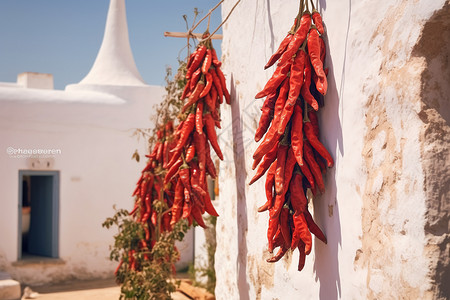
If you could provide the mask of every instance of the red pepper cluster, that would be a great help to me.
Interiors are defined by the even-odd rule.
[[[150,251],[153,247],[155,243],[156,230],[163,232],[172,230],[171,217],[170,209],[161,215],[161,219],[158,221],[158,213],[154,207],[154,203],[158,200],[164,201],[168,209],[173,206],[174,196],[173,188],[168,188],[164,189],[162,173],[164,169],[167,165],[172,155],[170,151],[174,146],[173,131],[173,122],[169,121],[157,131],[157,140],[151,154],[147,155],[148,159],[146,167],[143,169],[132,196],[135,196],[135,204],[133,209],[130,213],[136,221],[142,223],[145,231],[145,238],[141,239],[138,244],[136,249],[129,250],[129,263],[130,269],[135,270],[136,268],[135,251],[147,250]],[[122,264],[122,261],[117,268],[116,273]],[[150,259],[145,253],[145,259]]]
[[[324,184],[322,174],[329,167],[333,167],[333,159],[319,140],[319,126],[316,112],[319,108],[320,94],[325,96],[327,89],[326,72],[323,68],[325,56],[325,45],[321,36],[324,32],[321,15],[314,9],[312,15],[307,9],[303,11],[303,4],[293,26],[265,67],[268,68],[278,61],[276,70],[263,89],[255,98],[266,97],[258,127],[255,134],[255,141],[263,140],[253,155],[253,170],[258,166],[257,172],[250,184],[262,177],[268,169],[265,187],[267,202],[257,210],[261,212],[269,210],[269,221],[267,234],[269,252],[273,252],[274,248],[280,247],[279,251],[267,262],[275,262],[282,258],[288,250],[298,248],[300,255],[298,270],[303,270],[306,255],[310,253],[312,245],[311,232],[326,244],[326,238],[314,221],[308,210],[307,189],[311,189],[313,194],[324,191]]]
[[[225,97],[227,103],[230,104],[230,96],[226,87],[225,77],[220,69],[221,63],[218,59],[210,39],[199,45],[189,58],[186,75],[187,83],[182,95],[182,99],[187,99],[182,109],[184,117],[175,131],[176,146],[171,150],[173,156],[168,164],[168,170],[164,180],[164,184],[171,182],[175,188],[171,224],[175,223],[181,218],[187,218],[190,224],[195,220],[201,227],[206,227],[202,216],[205,211],[211,215],[218,216],[212,204],[208,191],[206,177],[207,173],[215,179],[216,171],[210,152],[210,145],[222,161],[223,156],[218,143],[215,127],[220,128],[220,105]]]

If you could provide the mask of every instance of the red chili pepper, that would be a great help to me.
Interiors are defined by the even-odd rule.
[[[166,138],[165,142],[164,140],[163,153],[163,168],[167,168],[168,166],[170,154],[169,151],[172,150],[168,148],[172,145],[169,142],[168,138]]]
[[[193,206],[191,212],[194,219],[201,227],[206,228],[207,228],[206,224],[205,224],[203,219],[202,216],[201,212],[198,206]]]
[[[299,165],[302,173],[305,177],[307,180],[312,190],[315,190],[315,183],[314,178],[310,170],[310,168],[307,162],[304,159],[303,164],[304,165]]]
[[[322,173],[325,173],[327,168],[325,164],[323,159],[318,152],[314,150],[313,153],[314,151],[314,157],[316,161],[319,166]]]
[[[287,188],[283,190],[281,194],[276,194],[274,203],[273,207],[269,210],[269,217],[272,218],[279,218],[280,213],[283,206],[285,202],[285,196],[287,189]]]
[[[172,229],[170,224],[171,218],[170,212],[166,212],[168,213],[163,214],[162,218],[161,227],[163,232],[166,231],[171,231]]]
[[[172,214],[171,225],[173,225],[178,222],[181,217],[183,208],[183,197],[184,187],[181,181],[182,180],[177,180],[177,182],[175,188],[174,202],[172,206]]]
[[[189,82],[190,87],[190,91],[193,91],[195,88],[202,75],[201,69],[197,69],[193,74],[192,77]]]
[[[292,117],[291,138],[291,146],[297,162],[300,166],[303,165],[303,134],[302,127],[303,129],[302,111],[301,107],[295,103],[294,110]]]
[[[212,54],[210,49],[207,49],[206,52],[201,69],[201,70],[203,74],[207,74],[211,66],[212,60]]]
[[[311,123],[313,127],[314,136],[315,134],[317,138],[318,136],[319,138],[320,132],[319,123],[318,118],[316,112],[309,110],[308,111],[308,118]]]
[[[322,37],[319,38],[320,46],[320,59],[324,65],[326,54],[326,48],[325,43]],[[324,71],[326,76],[328,75],[328,69],[327,67]]]
[[[150,220],[154,227],[155,226],[157,225],[157,213],[156,211],[152,211],[151,217]]]
[[[285,204],[282,209],[280,213],[280,222],[281,232],[284,239],[284,244],[288,246],[285,248],[289,248],[291,241],[291,234],[289,226],[289,221],[290,215],[289,210],[289,206]]]
[[[275,176],[275,190],[277,195],[281,195],[283,193],[284,187],[284,180],[285,172],[286,160],[289,147],[288,145],[281,142],[280,143],[278,148],[277,157],[276,164],[277,164]]]
[[[258,128],[256,129],[255,136],[255,141],[258,142],[264,135],[269,127],[274,115],[275,102],[276,102],[278,95],[277,91],[274,91],[274,92],[267,96],[267,97],[261,109],[262,113],[259,122]]]
[[[196,132],[201,135],[203,134],[203,119],[202,121],[203,115],[203,109],[204,103],[203,101],[199,101],[197,104],[196,111],[196,117],[195,124]]]
[[[138,208],[139,207],[138,202],[135,202],[134,208],[133,208],[131,212],[129,212],[129,215],[133,216],[136,212]]]
[[[328,152],[324,146],[318,139],[314,132],[313,126],[311,122],[305,122],[303,126],[306,137],[311,145],[327,162],[327,166],[331,168],[333,166],[334,162],[331,156]]]
[[[293,37],[293,35],[290,31],[282,41],[279,46],[277,50],[271,57],[267,63],[264,67],[264,69],[266,69],[272,66],[281,56],[286,50]]]
[[[291,68],[292,63],[287,63],[278,66],[275,71],[271,78],[268,81],[263,89],[263,90],[256,94],[255,99],[258,99],[266,96],[274,92],[281,85],[283,81],[287,78]]]
[[[320,48],[321,48],[319,35],[316,29],[313,27],[310,31],[309,36],[307,42],[308,53],[310,57],[311,63],[318,78],[316,85],[317,90],[323,95],[325,95],[327,91],[327,81],[326,76],[323,69],[323,64],[320,58]]]
[[[166,174],[164,180],[164,184],[167,184],[171,179],[178,171],[180,167],[183,163],[181,156],[170,168]]]
[[[154,175],[153,174],[149,176],[147,184],[147,189],[145,193],[145,203],[146,211],[149,212],[152,210],[151,203],[151,198],[150,200],[151,193],[153,186],[154,179]],[[142,221],[145,222],[146,220]]]
[[[151,206],[150,201],[151,203],[150,195],[146,195],[144,198],[145,207],[145,211],[141,211],[141,217],[140,222],[143,223],[147,222],[152,212]],[[142,201],[142,197],[141,200]]]
[[[273,249],[274,248],[273,243],[273,239],[277,231],[279,224],[279,216],[274,217],[270,216],[268,223],[267,237],[268,239],[268,247],[269,249]],[[279,197],[284,199],[284,194],[282,198],[280,195],[277,195],[275,200],[276,202],[278,197],[279,199]],[[269,211],[270,215],[271,214],[274,207],[272,207]]]
[[[223,102],[223,89],[222,84],[220,79],[215,71],[211,71],[210,74],[212,75],[213,79],[213,85],[215,88],[218,95],[219,104],[222,104]]]
[[[121,259],[119,263],[114,272],[114,274],[116,277],[118,273],[120,268],[121,268],[122,264],[123,264],[123,260]]]
[[[304,12],[301,18],[299,27],[294,35],[286,50],[281,57],[277,65],[283,65],[290,60],[291,60],[294,55],[298,50],[305,40],[307,36],[309,30],[311,26],[311,16],[308,12]]]
[[[140,187],[140,194],[139,192],[140,197],[145,197],[145,196],[147,192],[149,181],[149,176],[147,172],[143,182]]]
[[[311,215],[307,209],[304,213],[305,219],[307,223],[309,229],[311,233],[312,233],[320,240],[326,244],[327,244],[327,240],[325,236],[322,231],[314,221]]]
[[[211,103],[210,110],[212,114],[215,119],[219,119],[216,108],[218,105],[217,99],[218,97],[217,91],[214,85],[211,88],[210,94],[211,96]]]
[[[262,177],[272,164],[277,158],[278,150],[278,144],[276,144],[264,157],[264,158],[261,164],[260,164],[256,173],[249,183],[249,185],[253,184],[255,181]]]
[[[311,65],[309,60],[307,56],[306,58],[304,68],[304,79],[303,84],[301,90],[301,94],[306,102],[315,110],[317,111],[319,107],[318,103],[310,91],[311,79]]]
[[[191,174],[190,181],[191,187],[193,192],[196,194],[197,198],[202,199],[206,195],[206,191],[202,189],[199,184],[200,171],[198,165],[193,161],[189,164],[190,168],[190,176]]]
[[[317,10],[313,9],[312,14],[312,18],[316,27],[320,34],[324,34],[324,28],[321,15],[320,14]]]
[[[186,162],[191,162],[194,157],[196,153],[195,149],[195,145],[193,144],[191,144],[186,151]]]
[[[189,107],[195,103],[200,99],[199,97],[205,86],[204,82],[201,78],[200,80],[197,84],[193,92],[189,97],[187,102],[185,104],[182,109],[182,113],[184,113]]]
[[[220,81],[223,93],[224,97],[225,95],[226,102],[227,104],[231,104],[231,100],[230,95],[226,87],[226,80],[224,75],[220,68],[216,68],[215,71]]]
[[[186,188],[184,188],[184,202],[183,209],[182,218],[188,218],[188,219],[190,222],[191,225],[192,221],[192,220],[189,220],[189,218],[191,213],[192,207],[191,198],[190,194],[191,195],[190,191]]]
[[[211,111],[215,111],[215,102],[213,102],[213,100],[211,96],[211,92],[209,92],[209,93],[205,95],[205,99],[204,100],[207,107],[208,111],[213,112]]]
[[[265,190],[266,198],[267,200],[265,204],[258,208],[258,212],[262,212],[272,208],[274,199],[273,187],[275,182],[276,163],[273,163],[269,169],[268,173],[267,173],[265,185]]]
[[[181,131],[185,122],[185,120],[181,120],[177,127],[175,131],[174,136],[177,139],[179,139],[181,134]]]
[[[193,59],[191,64],[187,70],[186,75],[186,79],[190,79],[192,74],[199,68],[206,54],[206,50],[207,50],[206,46],[202,44],[196,49],[194,58]]]
[[[181,150],[185,145],[189,137],[195,126],[195,115],[194,113],[190,113],[187,117],[185,121],[178,126],[183,126],[180,129],[180,135],[178,141],[178,142],[175,148],[170,151],[175,152],[178,150]],[[170,161],[169,164],[170,166]]]
[[[306,162],[307,162],[314,177],[315,182],[316,182],[318,187],[321,192],[322,193],[323,193],[325,189],[321,171],[314,158],[313,152],[311,147],[308,141],[304,141],[304,157]]]
[[[209,72],[205,74],[206,85],[205,87],[201,93],[199,97],[200,98],[202,98],[208,95],[210,91],[213,83],[213,79],[211,74]]]
[[[206,165],[206,169],[208,173],[212,178],[216,178],[217,176],[214,163],[212,160],[210,152],[210,148],[209,143],[205,141],[205,149]]]
[[[182,100],[184,100],[188,95],[191,91],[190,86],[190,81],[188,81],[185,86],[183,90],[183,92],[180,98]]]
[[[206,177],[206,155],[205,150],[206,138],[204,134],[198,134],[198,132],[194,132],[193,137],[193,141],[196,149],[198,149],[197,152],[197,157],[200,174],[199,179],[200,183],[203,183]]]
[[[305,245],[305,252],[307,255],[311,251],[312,241],[311,233],[309,232],[305,218],[303,214],[294,214],[292,216],[295,228],[294,229],[292,236],[291,248],[294,249],[298,247],[300,240],[302,240]]]
[[[253,160],[260,160],[279,140],[281,136],[278,132],[278,126],[281,113],[285,104],[286,98],[289,91],[289,81],[286,79],[282,84],[279,95],[276,101],[275,105],[274,118],[270,127],[266,134],[262,143],[258,147],[253,155]]]
[[[194,51],[194,52],[190,54],[186,68],[186,70],[189,69],[196,54],[196,51]]]
[[[307,206],[308,202],[303,189],[302,179],[302,175],[298,172],[294,172],[289,187],[289,189],[291,197],[291,204],[293,209],[296,214],[302,213],[307,210]]]
[[[305,264],[306,255],[305,252],[305,246],[301,240],[298,246],[299,254],[300,252],[299,256],[298,271],[301,271],[303,268]]]
[[[220,68],[222,64],[219,60],[217,56],[217,54],[214,48],[211,48],[212,58],[212,63],[215,67]]]
[[[147,224],[142,227],[144,227],[145,237],[146,240],[150,240],[150,231]]]
[[[209,192],[207,192],[203,199],[206,212],[209,214],[213,216],[219,216],[219,215],[213,205],[210,197]],[[207,189],[206,177],[205,180],[203,184],[205,188],[206,191]]]
[[[283,243],[278,251],[276,255],[266,260],[267,262],[272,263],[279,261],[285,254],[289,249],[290,248],[286,247]]]
[[[289,82],[290,87],[289,94],[287,99],[282,113],[280,118],[280,122],[278,126],[278,134],[283,134],[288,123],[294,110],[294,106],[300,93],[301,88],[303,83],[303,74],[305,61],[306,57],[306,53],[303,47],[298,51],[291,69],[291,74]]]
[[[212,117],[210,113],[208,113],[204,115],[204,116],[206,132],[207,137],[211,144],[211,145],[218,156],[222,161],[223,159],[223,155],[218,144],[217,137],[215,129],[214,119]]]
[[[187,189],[190,194],[191,194],[190,172],[190,170],[189,166],[185,163],[184,162],[182,166],[180,166],[178,174],[180,179],[183,184],[184,188]]]
[[[296,163],[295,155],[294,154],[291,147],[289,147],[286,160],[284,177],[283,184],[283,189],[282,194],[286,194],[287,191],[289,186],[289,183],[291,180]]]
[[[278,226],[277,230],[273,238],[273,243],[272,241],[271,247],[268,247],[268,251],[271,253],[273,253],[273,251],[276,247],[280,247],[280,246],[284,245],[284,239],[281,232],[281,226]]]

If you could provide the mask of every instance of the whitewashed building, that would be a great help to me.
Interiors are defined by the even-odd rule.
[[[53,90],[53,75],[27,72],[19,75],[16,83],[0,83],[0,177],[0,271],[7,271],[13,279],[28,284],[40,284],[71,279],[86,279],[112,276],[116,263],[109,261],[109,247],[113,242],[112,235],[116,232],[101,227],[102,221],[114,214],[113,205],[130,210],[134,206],[131,194],[145,162],[136,163],[130,159],[136,148],[142,154],[147,152],[145,141],[132,136],[135,128],[148,128],[153,125],[150,121],[153,106],[163,99],[165,92],[164,87],[147,85],[142,79],[135,64],[129,42],[124,0],[111,0],[102,44],[94,64],[87,76],[77,84],[68,85],[65,90]],[[193,260],[193,249],[191,243],[183,249],[181,265]],[[192,232],[186,239],[192,241]]]

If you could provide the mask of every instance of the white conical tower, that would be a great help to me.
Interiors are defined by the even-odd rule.
[[[128,29],[126,15],[125,0],[111,0],[107,17],[103,41],[95,61],[89,73],[77,84],[73,84],[66,86],[66,90],[70,91],[75,90],[92,90],[102,92],[117,94],[122,97],[127,94],[126,90],[133,95],[133,88],[139,89],[143,87],[148,87],[140,75],[134,60],[129,41]]]

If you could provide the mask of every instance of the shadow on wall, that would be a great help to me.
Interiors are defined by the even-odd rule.
[[[239,295],[239,299],[244,300],[249,300],[249,284],[247,281],[247,242],[246,238],[248,227],[247,209],[246,202],[245,188],[246,184],[245,155],[243,135],[243,125],[239,100],[236,91],[233,74],[231,74],[231,84],[230,95],[232,100],[231,107],[233,146],[234,165],[236,178],[237,210],[237,216],[238,248],[238,253],[236,262],[237,272],[237,280]]]
[[[332,57],[331,59],[327,34],[324,35],[327,52],[325,66],[329,68],[328,83],[328,90],[324,105],[319,114],[321,128],[325,127],[326,137],[326,146],[335,160],[335,166],[327,172],[326,181],[325,194],[315,202],[314,209],[314,216],[317,222],[323,229],[328,241],[327,246],[316,239],[315,248],[315,258],[314,267],[316,274],[316,281],[320,280],[320,285],[319,298],[329,300],[338,299],[341,295],[341,287],[338,258],[339,246],[342,247],[342,241],[339,208],[337,197],[336,170],[336,159],[337,155],[336,150],[339,149],[340,155],[344,157],[343,139],[341,121],[339,115],[339,105],[342,98],[345,80],[345,70],[347,46],[348,34],[350,26],[351,6],[351,1],[349,1],[348,21],[343,64],[341,78],[341,82],[338,89],[334,74],[340,71],[334,69]],[[319,6],[321,11],[326,9],[326,0],[319,0]]]

